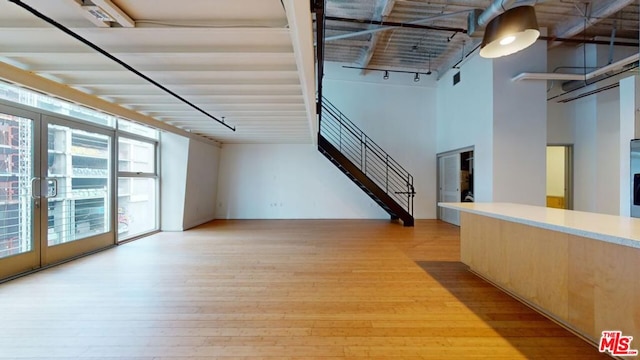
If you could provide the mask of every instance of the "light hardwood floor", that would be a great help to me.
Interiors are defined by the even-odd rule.
[[[192,359],[454,359],[475,358],[498,359],[580,359],[605,358],[596,349],[468,272],[459,261],[459,228],[436,221],[418,221],[413,229],[383,221],[320,221],[217,221],[185,233],[162,233],[0,285],[0,359]]]

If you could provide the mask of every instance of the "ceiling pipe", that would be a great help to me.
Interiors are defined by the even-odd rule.
[[[483,27],[487,25],[491,20],[505,11],[513,7],[526,6],[533,6],[544,1],[545,0],[494,0],[478,17],[477,24],[478,22],[478,26]]]
[[[589,80],[612,71],[620,69],[627,65],[637,62],[640,58],[640,53],[635,54],[605,66],[586,74],[573,74],[551,73],[522,73],[512,78],[512,81],[531,80]]]
[[[382,27],[379,28],[360,31],[350,33],[327,37],[326,36],[325,41],[333,41],[347,38],[369,34],[389,30],[395,28],[391,26],[385,25],[382,21]],[[468,13],[473,10],[471,9],[465,10],[449,13],[437,15],[430,17],[416,20],[405,23],[411,25],[417,24],[421,24],[433,21],[447,18],[456,16],[463,13]],[[369,23],[369,21],[366,22]]]
[[[483,12],[478,18],[478,25],[482,27],[487,25],[491,20],[497,16],[502,13],[515,3],[515,0],[494,0]]]

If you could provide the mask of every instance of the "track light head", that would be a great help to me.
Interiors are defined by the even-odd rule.
[[[384,80],[388,80],[389,78],[389,71],[385,71],[384,74],[383,78]]]
[[[419,73],[415,73],[414,80],[414,82],[419,82],[420,80],[420,75]]]

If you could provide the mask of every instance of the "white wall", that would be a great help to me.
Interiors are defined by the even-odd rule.
[[[595,161],[597,165],[596,176],[596,182],[594,194],[596,198],[596,206],[595,211],[601,213],[619,215],[620,205],[619,199],[620,187],[620,156],[619,152],[620,144],[620,114],[619,91],[615,89],[602,92],[596,95],[597,109],[597,123],[596,125],[597,137],[596,143],[597,147]]]
[[[621,177],[623,173],[621,163],[626,161],[621,153],[621,136],[620,109],[620,92],[614,89],[605,91],[563,104],[553,101],[549,103],[548,120],[549,129],[547,139],[549,144],[574,144],[574,209],[584,211],[612,214],[620,214],[623,207],[621,196],[622,188]],[[610,52],[608,46],[587,45],[585,49],[581,46],[551,52],[550,57],[555,66],[579,66],[600,67],[608,64]],[[581,90],[575,91],[566,96],[574,96],[599,87],[617,82],[617,77],[599,82]],[[615,47],[613,62],[633,54],[633,48]],[[550,97],[560,92],[561,82],[557,82],[550,93]],[[561,72],[571,72],[564,68]],[[592,67],[586,71],[593,71]]]
[[[575,125],[574,132],[575,136],[574,153],[574,197],[573,202],[575,210],[597,212],[596,199],[595,193],[596,193],[597,166],[596,162],[597,156],[597,115],[597,105],[594,98],[584,98],[575,101],[573,104],[575,113]]]
[[[161,231],[181,231],[185,228],[183,226],[184,212],[184,201],[186,186],[186,178],[189,144],[189,139],[172,133],[162,132],[161,135],[160,157],[161,195]]]
[[[547,101],[547,144],[566,145],[574,143],[574,118],[573,107],[554,100]],[[576,53],[576,49],[574,45],[568,46],[563,45],[552,48],[548,51],[547,72],[574,73],[580,70],[565,67],[572,67],[576,65],[574,61],[567,62],[567,59],[574,59]],[[553,81],[545,84],[548,88],[547,97],[550,98],[561,93],[562,81]]]
[[[563,104],[559,104],[555,102],[547,102],[548,107],[547,110],[548,117],[547,118],[547,143],[551,145],[567,145],[575,143],[574,134],[574,126],[575,128],[574,119],[575,119],[574,108]]]
[[[539,40],[532,46],[522,51],[507,57],[499,58],[493,61],[493,174],[493,202],[511,202],[542,206],[546,206],[546,156],[547,134],[546,83],[537,81],[525,81],[515,82],[510,79],[523,72],[545,72],[547,67],[547,43]]]
[[[498,201],[517,202],[544,206],[545,196],[546,150],[546,88],[543,82],[512,82],[511,78],[523,71],[542,72],[546,71],[546,46],[544,42],[540,42],[530,48],[512,56],[494,60],[483,59],[476,54],[461,66],[461,83],[454,86],[451,79],[457,70],[452,70],[443,76],[438,86],[438,153],[475,145],[474,160],[474,182],[475,198],[477,202]]]
[[[493,131],[492,127],[493,117],[493,67],[491,61],[474,55],[460,70],[461,81],[454,86],[452,79],[457,70],[451,70],[438,81],[437,112],[437,153],[441,153],[471,146],[475,146],[474,153],[474,190],[475,200],[479,202],[491,201],[493,197]]]
[[[276,145],[226,144],[221,149],[216,217],[224,219],[280,219],[389,218],[388,214],[384,211],[359,188],[342,173],[312,145],[296,144],[292,145],[280,144]]]
[[[161,231],[181,231],[198,225],[214,219],[218,176],[219,153],[220,149],[212,145],[170,133],[162,133],[161,144]]]
[[[640,138],[640,113],[636,110],[640,108],[640,78],[636,75],[620,81],[619,95],[620,93],[620,130],[619,139],[620,175],[619,188],[620,192],[619,199],[619,211],[621,216],[629,216],[631,203],[632,170],[630,164],[631,160],[630,151],[630,140]]]
[[[216,198],[218,182],[218,172],[220,153],[220,148],[211,145],[206,143],[190,139],[189,144],[188,163],[186,180],[185,201],[183,220],[183,228],[187,229],[215,219],[216,213]]]
[[[343,174],[312,145],[275,145],[227,144],[222,147],[218,191],[217,218],[387,218],[390,216]],[[402,74],[392,73],[388,81],[383,81],[381,72],[372,72],[362,76],[359,70],[341,68],[341,64],[327,63],[325,67],[324,96],[408,171],[414,178],[414,186],[417,194],[414,200],[414,218],[435,218],[436,186],[435,158],[436,128],[436,90],[434,79],[423,75],[420,82],[413,82],[413,74]]]

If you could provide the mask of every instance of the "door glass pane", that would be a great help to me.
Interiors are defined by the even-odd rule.
[[[110,145],[110,140],[108,136],[88,132],[57,125],[48,125],[48,172],[47,176],[48,192],[48,246],[65,243],[87,237],[105,233],[109,231],[109,213]]]
[[[6,257],[31,251],[33,247],[32,228],[32,196],[31,180],[33,176],[33,124],[32,120],[21,118],[0,113],[0,258]]]
[[[121,240],[152,231],[157,229],[156,214],[156,192],[157,180],[154,178],[142,178],[120,177],[118,180],[118,239]]]
[[[118,171],[124,172],[155,173],[155,144],[151,143],[138,141],[122,137],[119,137],[118,142]]]

